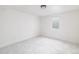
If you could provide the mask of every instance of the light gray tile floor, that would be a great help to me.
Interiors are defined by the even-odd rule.
[[[47,37],[38,37],[31,39],[27,40],[14,44],[8,46],[0,49],[0,54],[58,54],[56,53],[61,54],[73,54],[71,53],[75,54],[73,53],[78,54],[79,52],[79,48],[78,44],[77,46],[73,44],[66,43],[58,40],[46,38]]]

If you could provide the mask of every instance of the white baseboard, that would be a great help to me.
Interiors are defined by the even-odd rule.
[[[39,35],[35,36],[33,36],[29,38],[18,41],[13,42],[9,43],[6,43],[0,46],[0,48],[8,47],[8,46],[19,43],[23,41],[28,40],[34,38],[39,37]]]
[[[55,40],[61,41],[65,43],[72,44],[78,46],[79,46],[79,43],[69,41],[60,39],[58,38],[50,37],[42,35],[44,37]]]
[[[74,45],[79,46],[79,43],[76,43],[65,40],[60,39],[51,37],[46,36],[42,35],[36,35],[38,36],[33,36],[29,38],[18,41],[11,43],[5,44],[1,46],[0,47],[1,48],[7,47],[11,45],[17,44],[23,41],[32,39],[38,37],[45,37],[50,39],[55,40],[69,44],[73,44]]]

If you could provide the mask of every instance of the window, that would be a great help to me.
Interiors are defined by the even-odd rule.
[[[53,17],[53,25],[52,25],[54,29],[58,29],[59,27],[59,17],[55,16],[57,17]]]

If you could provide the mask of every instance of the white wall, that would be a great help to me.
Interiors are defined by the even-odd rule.
[[[53,18],[54,17],[50,16],[41,17],[41,35],[46,36],[53,38],[56,38],[62,40],[71,41],[69,42],[79,43],[79,10],[75,10],[77,11],[73,11],[61,14],[60,16],[59,14],[59,21],[60,25],[59,23],[59,29],[56,29],[52,28]]]
[[[39,20],[37,16],[35,16],[28,14],[17,11],[12,9],[6,9],[8,8],[4,9],[6,8],[0,8],[0,47],[4,47],[3,46],[11,44],[17,42],[28,39],[29,38],[34,37],[38,35],[39,35]]]

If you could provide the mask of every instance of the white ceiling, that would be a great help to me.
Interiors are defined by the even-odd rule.
[[[47,5],[47,8],[46,9],[42,9],[41,10],[40,5],[16,5],[18,6],[14,5],[16,6],[7,6],[13,8],[19,11],[22,11],[23,12],[32,14],[40,16],[53,15],[54,15],[66,12],[79,9],[79,6],[77,5]]]

